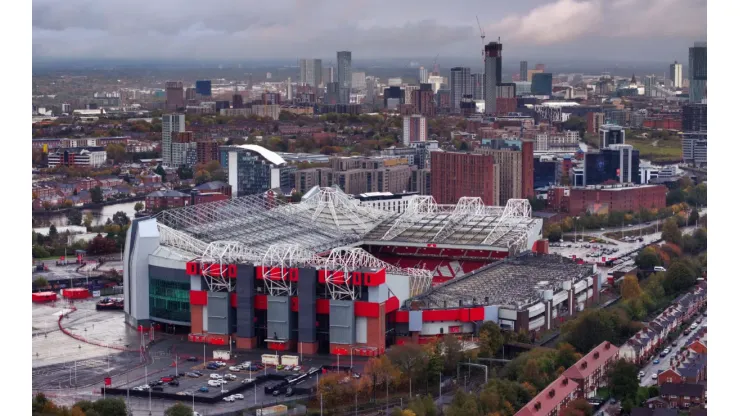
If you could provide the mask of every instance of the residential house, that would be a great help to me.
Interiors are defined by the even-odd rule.
[[[152,212],[157,212],[161,210],[186,206],[190,204],[190,196],[180,192],[172,190],[167,190],[163,191],[159,191],[153,192],[147,195],[145,201],[147,211]]]
[[[76,195],[71,195],[66,197],[66,201],[70,201],[74,206],[78,207],[82,206],[86,204],[92,203],[92,200],[90,192],[85,190],[77,193]]]
[[[707,380],[707,356],[703,354],[683,352],[685,353],[679,353],[678,359],[671,358],[670,367],[666,370],[658,374],[657,384],[662,385],[666,383],[700,383]]]
[[[220,193],[229,197],[232,195],[231,185],[220,181],[210,181],[197,186],[193,189],[201,193],[214,193],[212,192]]]
[[[561,410],[567,406],[569,402],[577,397],[577,392],[579,388],[578,383],[572,381],[564,375],[561,375],[515,414],[515,416],[557,416]]]
[[[123,183],[123,179],[115,176],[101,176],[94,178],[97,180],[98,184],[101,188],[110,188],[119,185]]]
[[[611,367],[619,358],[619,348],[606,341],[604,341],[566,370],[563,375],[569,378],[578,384],[577,396],[581,398],[587,398],[594,397],[598,388],[606,385],[608,371]]]
[[[162,177],[159,175],[155,173],[150,172],[146,172],[137,177],[140,179],[142,183],[146,184],[155,183],[162,183]]]
[[[681,384],[675,383],[666,383],[660,386],[660,396],[649,399],[646,402],[649,408],[671,408],[680,409],[699,408],[704,407],[705,403],[706,386],[704,384],[692,383],[685,383]]]

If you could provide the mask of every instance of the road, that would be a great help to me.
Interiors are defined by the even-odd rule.
[[[702,328],[707,327],[707,318],[705,317],[695,330],[691,331],[689,335],[682,335],[677,339],[678,347],[672,347],[670,354],[662,359],[658,356],[652,358],[649,363],[640,370],[644,371],[645,375],[640,382],[640,386],[648,386],[655,385],[657,381],[652,379],[652,374],[657,374],[668,369],[670,362],[670,357],[675,354],[676,351],[685,344],[687,340]],[[653,360],[657,358],[660,360],[659,364],[653,364]]]
[[[660,232],[659,226],[665,220],[656,220],[645,223],[642,223],[630,226],[618,227],[610,227],[603,230],[588,230],[584,232],[571,232],[563,233],[564,236],[587,236],[603,238],[604,234],[624,231],[625,232],[650,227],[657,227],[656,232]],[[704,207],[699,210],[700,217],[707,215],[707,207]]]

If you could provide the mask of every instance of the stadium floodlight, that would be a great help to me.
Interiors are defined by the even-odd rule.
[[[454,233],[456,229],[466,224],[470,219],[479,217],[486,213],[485,206],[481,198],[479,197],[461,197],[456,205],[454,210],[448,217],[447,221],[432,239],[431,242],[437,242],[442,241]]]
[[[269,247],[267,251],[263,256],[260,263],[264,268],[263,272],[264,282],[270,296],[291,296],[295,295],[295,288],[291,281],[289,274],[291,268],[296,268],[302,266],[314,266],[322,264],[324,261],[302,246],[290,244],[276,244]]]

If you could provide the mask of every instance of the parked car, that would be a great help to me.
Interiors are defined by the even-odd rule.
[[[187,358],[187,361],[196,362],[198,361],[198,358],[194,356],[191,356]]]
[[[206,386],[202,387],[197,391],[202,392],[206,393],[210,391],[209,390]]]
[[[291,371],[293,367],[291,365],[287,365],[282,369],[285,371]]]
[[[237,372],[241,371],[241,367],[235,366],[231,366],[230,368],[229,366],[229,371]]]
[[[295,366],[293,369],[293,371],[298,372],[300,372],[302,368],[300,367],[302,366]]]
[[[164,388],[161,386],[155,386],[150,389],[153,391],[164,391]]]
[[[175,380],[173,380],[168,383],[171,386],[179,386],[179,381]]]
[[[645,372],[644,371],[640,371],[639,373],[639,377],[641,378],[645,376]]]
[[[245,397],[241,394],[233,394],[232,397],[238,400],[243,400],[244,398]]]
[[[677,341],[673,341],[671,345],[674,347],[677,347],[678,345]]]
[[[209,380],[207,384],[212,387],[217,387],[221,385],[221,384],[220,380]]]
[[[210,378],[213,379],[220,379],[223,377],[220,375],[215,373],[211,373],[213,374],[210,374]]]
[[[160,378],[162,379],[159,380],[164,383],[170,382],[174,380],[174,377],[168,376]]]
[[[223,378],[226,380],[235,380],[237,377],[235,375],[226,373]]]
[[[660,362],[660,360],[659,359],[655,359],[653,362],[653,364],[659,364]]]
[[[656,380],[658,377],[659,376],[655,373],[650,377],[654,380]]]
[[[223,400],[227,402],[234,402],[235,400],[233,396],[227,396],[226,398],[225,396]]]

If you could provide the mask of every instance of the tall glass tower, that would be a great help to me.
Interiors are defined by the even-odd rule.
[[[689,48],[689,72],[690,86],[689,101],[692,103],[700,103],[706,96],[707,72],[707,42],[695,42],[694,46]]]

